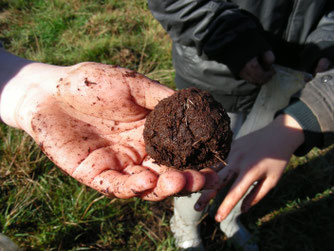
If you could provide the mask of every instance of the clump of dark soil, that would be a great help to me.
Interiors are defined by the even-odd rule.
[[[230,129],[230,119],[221,104],[214,100],[211,94],[205,91],[195,88],[189,88],[178,91],[171,96],[161,101],[148,116],[145,123],[144,134],[143,132],[147,153],[159,164],[184,169],[188,168],[199,169],[212,166],[223,161],[227,156],[229,152],[232,139],[232,133]]]

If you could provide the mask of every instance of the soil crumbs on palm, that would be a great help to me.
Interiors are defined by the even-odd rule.
[[[180,169],[190,168],[199,170],[203,168],[210,167],[223,161],[227,156],[229,152],[232,139],[232,132],[230,128],[230,119],[221,104],[215,100],[209,92],[194,88],[188,88],[176,92],[175,94],[159,102],[153,111],[147,117],[143,134],[148,155],[154,159],[156,163]]]

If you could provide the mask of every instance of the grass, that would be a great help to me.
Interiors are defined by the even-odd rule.
[[[64,174],[47,159],[29,136],[22,132],[1,124],[0,132],[0,231],[10,237],[26,250],[175,250],[175,244],[169,228],[169,220],[172,214],[172,198],[156,203],[148,202],[137,199],[123,200],[109,199],[86,187]],[[47,63],[62,65],[69,65],[84,61],[92,61],[118,65],[139,71],[174,88],[170,39],[150,13],[144,0],[105,1],[83,0],[66,1],[62,0],[45,1],[39,0],[0,0],[0,40],[4,42],[6,49],[20,56]],[[334,229],[333,195],[334,187],[334,151],[331,147],[323,150],[315,149],[306,156],[292,159],[288,170],[279,184],[266,198],[244,215],[242,220],[253,233],[262,250],[332,250]],[[214,221],[209,217],[203,217],[202,234],[207,250],[231,250],[230,246]]]

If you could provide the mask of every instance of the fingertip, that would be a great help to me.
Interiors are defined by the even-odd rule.
[[[183,174],[186,180],[186,185],[185,183],[184,190],[187,192],[196,192],[202,189],[204,186],[206,182],[206,177],[200,172],[194,170],[188,169],[183,171]]]
[[[222,215],[218,214],[216,214],[215,219],[218,223],[224,220],[224,217]]]
[[[158,185],[161,190],[161,194],[165,196],[169,196],[180,192],[186,186],[186,182],[187,182],[186,178],[181,172],[173,170],[169,170],[159,176],[157,187]]]
[[[163,173],[159,176],[156,187],[142,194],[141,197],[142,199],[150,201],[160,201],[168,197],[178,193],[181,192],[184,187],[186,183],[186,179],[182,173],[174,170],[170,170]]]
[[[264,55],[263,59],[266,64],[271,66],[275,61],[275,59],[276,59],[274,54],[273,51],[269,50],[265,52]]]
[[[227,217],[230,212],[232,208],[230,209],[223,203],[225,202],[223,202],[218,209],[216,214],[215,219],[217,222],[221,222],[222,221]]]

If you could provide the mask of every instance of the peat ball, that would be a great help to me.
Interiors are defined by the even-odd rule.
[[[230,129],[230,119],[221,104],[215,100],[209,92],[194,88],[188,88],[179,91],[158,103],[155,108],[147,117],[143,134],[148,155],[152,157],[156,163],[181,169],[191,168],[199,170],[206,167],[210,167],[220,162],[226,158],[229,152],[232,139],[232,132]]]

